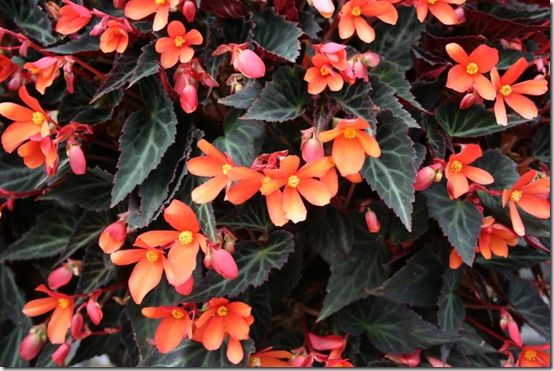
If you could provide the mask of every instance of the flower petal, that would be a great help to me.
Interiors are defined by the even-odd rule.
[[[510,217],[512,223],[512,227],[518,236],[524,236],[525,234],[525,228],[522,221],[516,206],[514,202],[512,201],[508,201]]]
[[[178,239],[179,232],[175,231],[153,230],[140,234],[136,239],[133,245],[144,248],[159,247],[164,247]],[[130,251],[129,249],[125,251]]]
[[[142,249],[130,249],[126,250],[122,250],[114,252],[115,253],[110,254],[110,258],[113,264],[118,265],[127,265],[135,263],[143,258],[146,254],[146,250]]]
[[[189,319],[185,317],[178,319],[172,317],[172,316],[168,316],[161,321],[156,330],[154,338],[154,341],[160,353],[166,353],[176,348],[180,344],[187,333]]]
[[[219,194],[227,185],[228,181],[227,176],[221,175],[213,178],[200,185],[193,190],[191,196],[193,201],[200,204],[207,203],[213,201]]]
[[[548,83],[546,79],[535,79],[533,80],[529,80],[518,83],[511,86],[512,90],[512,93],[516,93],[521,94],[536,96],[545,94],[548,90]]]
[[[289,221],[285,214],[283,207],[282,196],[282,192],[279,190],[277,190],[267,195],[266,196],[266,204],[270,218],[272,222],[275,226],[282,226]]]
[[[169,37],[174,39],[178,36],[185,36],[186,32],[186,29],[184,25],[179,21],[174,21],[170,22],[167,28],[167,30]]]
[[[178,242],[176,242],[169,251],[168,256],[168,262],[172,268],[173,276],[173,285],[177,286],[187,281],[191,276],[197,264],[197,255],[199,250],[199,246],[197,242],[187,245],[182,245]]]
[[[493,184],[494,180],[491,174],[484,170],[479,168],[468,165],[464,165],[462,171],[466,177],[474,182],[483,185]]]
[[[479,68],[479,73],[484,73],[488,72],[498,63],[499,59],[499,54],[497,49],[489,47],[489,46],[482,44],[472,51],[469,57],[470,62],[473,62],[477,64]]]
[[[536,105],[530,99],[525,97],[522,95],[515,93],[513,93],[505,97],[506,104],[523,117],[527,119],[533,119],[538,116],[538,111]]]
[[[301,180],[300,184],[297,187],[298,192],[310,203],[317,206],[322,206],[326,205],[330,203],[331,195],[327,187],[321,182],[317,180],[309,178],[306,178]]]
[[[448,73],[446,87],[454,90],[460,92],[465,92],[473,85],[473,80],[466,72],[465,66],[458,64],[451,68]]]
[[[198,156],[200,157],[195,157],[187,161],[187,170],[192,174],[197,176],[206,177],[214,177],[222,174],[222,167],[223,163],[216,159],[206,156]]]
[[[22,311],[25,315],[29,317],[33,317],[41,315],[50,311],[57,307],[58,303],[57,299],[50,297],[46,297],[48,298],[43,298],[32,300],[25,304]]]
[[[182,231],[189,230],[196,233],[200,231],[200,226],[196,216],[194,212],[191,207],[181,201],[177,200],[173,200],[170,204],[164,211],[164,218],[175,230]]]
[[[501,80],[502,84],[512,85],[523,73],[527,67],[528,63],[525,58],[521,57],[511,66],[510,66],[503,76]]]
[[[3,147],[6,152],[11,153],[20,145],[34,135],[40,133],[41,127],[37,125],[32,122],[14,122],[6,128],[2,134],[1,139]]]
[[[478,93],[483,99],[490,100],[494,100],[496,96],[496,91],[491,82],[485,77],[481,74],[479,74],[474,77],[474,81],[475,87]]]
[[[542,219],[546,219],[550,218],[550,201],[528,194],[524,192],[521,198],[517,203],[523,210],[532,215],[538,218]]]
[[[151,262],[146,259],[141,259],[134,268],[130,276],[128,283],[130,292],[133,299],[136,304],[141,304],[145,296],[158,285],[161,280],[163,272],[163,266],[161,258],[155,262]]]
[[[494,105],[494,111],[497,124],[501,125],[506,126],[508,122],[506,110],[504,102],[503,96],[499,94]]]
[[[205,348],[210,351],[219,349],[223,341],[225,331],[224,324],[224,318],[216,315],[211,318],[207,324],[203,334],[202,341]]]
[[[466,52],[465,51],[459,44],[455,43],[448,43],[445,48],[447,53],[450,57],[451,58],[458,63],[464,66],[468,64],[469,62],[469,58]],[[427,3],[427,0],[421,0],[419,2]]]
[[[303,202],[297,190],[288,186],[286,186],[283,192],[283,207],[286,217],[295,223],[297,223],[305,220],[307,215],[307,211]]]
[[[366,155],[359,141],[355,139],[348,139],[341,135],[334,140],[332,150],[332,158],[335,165],[343,177],[359,172],[363,166],[366,156]]]
[[[28,108],[14,103],[8,102],[0,103],[0,115],[1,115],[11,120],[16,121],[31,121],[34,112]]]
[[[73,311],[73,305],[71,304],[66,308],[62,308],[58,306],[54,311],[48,325],[47,331],[50,342],[54,344],[61,344],[65,342],[67,331],[70,328]]]
[[[227,355],[228,360],[235,365],[241,362],[244,356],[243,351],[242,345],[241,345],[240,341],[232,338],[230,338],[228,342],[226,355]]]

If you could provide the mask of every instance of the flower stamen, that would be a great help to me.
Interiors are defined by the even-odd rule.
[[[287,183],[289,187],[295,188],[299,185],[300,181],[300,180],[297,176],[293,175],[288,178],[288,182]]]
[[[463,165],[460,161],[456,160],[455,160],[451,163],[450,168],[453,173],[458,173],[462,170],[463,166]]]
[[[479,71],[478,65],[476,63],[472,62],[470,62],[466,67],[466,73],[471,76],[472,76],[478,73]]]
[[[159,258],[159,253],[155,251],[151,250],[148,250],[146,254],[146,258],[149,262],[153,263],[157,261]]]
[[[357,131],[353,128],[349,128],[351,127],[347,128],[346,128],[343,135],[344,135],[345,138],[350,139],[354,139],[357,135]]]
[[[186,41],[182,36],[178,36],[174,39],[174,43],[176,47],[180,47],[184,45]]]
[[[217,308],[216,314],[220,317],[225,317],[227,315],[228,311],[228,310],[225,306],[221,306]]]
[[[522,191],[518,190],[516,190],[511,193],[510,200],[516,202],[520,201],[522,196]]]
[[[32,120],[34,124],[38,125],[42,125],[46,118],[45,117],[43,113],[39,112],[33,112],[32,116]]]
[[[511,94],[512,93],[512,89],[510,85],[504,85],[500,88],[500,92],[503,96],[507,96]]]
[[[193,235],[192,231],[187,230],[181,232],[178,237],[179,243],[182,245],[186,245],[190,244],[193,240]]]

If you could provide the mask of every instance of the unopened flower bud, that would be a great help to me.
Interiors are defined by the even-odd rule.
[[[420,364],[421,358],[420,359],[421,352],[420,348],[416,352],[409,354],[386,354],[386,357],[396,363],[405,365],[409,367],[416,367]]]
[[[478,96],[473,92],[472,92],[465,95],[460,102],[459,107],[461,109],[466,109],[470,107],[476,103],[478,99]]]
[[[176,291],[180,294],[185,296],[190,294],[192,292],[194,284],[194,278],[191,276],[189,279],[182,284],[177,286],[175,286]]]
[[[71,328],[70,326],[71,337],[75,339],[78,338],[83,328],[84,324],[84,319],[83,315],[79,312],[76,312],[73,316],[71,320]]]
[[[365,214],[365,219],[368,230],[372,233],[378,233],[380,230],[381,226],[379,221],[375,212],[368,208]]]
[[[198,105],[198,99],[197,92],[196,88],[192,85],[188,83],[183,89],[180,94],[180,101],[182,109],[187,113],[192,113],[197,109]]]
[[[73,272],[71,268],[66,264],[64,264],[59,267],[53,270],[49,275],[47,281],[48,281],[48,285],[51,289],[56,290],[59,288],[64,286],[70,282],[73,276]]]
[[[521,335],[518,324],[507,310],[501,308],[500,313],[500,326],[503,331],[508,334],[508,335],[517,345],[522,346],[522,342]]]
[[[99,239],[99,246],[104,252],[108,254],[116,251],[120,249],[125,241],[127,233],[127,223],[122,220],[118,220],[105,228],[101,233]]]
[[[86,173],[86,159],[82,150],[78,143],[74,142],[73,144],[68,144],[67,153],[69,160],[70,166],[74,174],[78,175],[82,175]]]
[[[39,354],[43,347],[45,343],[47,338],[46,333],[46,328],[45,324],[34,326],[34,327],[30,329],[28,333],[25,337],[20,344],[19,350],[19,354],[22,359],[28,361],[33,359]]]
[[[266,71],[265,65],[261,58],[254,52],[248,49],[243,50],[239,49],[236,49],[237,56],[236,54],[234,65],[235,69],[239,71],[244,75],[249,78],[260,78],[264,76]]]
[[[237,278],[238,274],[238,268],[234,259],[231,254],[227,251],[223,249],[219,249],[211,251],[211,266],[218,274],[227,279],[233,279]]]
[[[103,313],[102,308],[95,298],[91,297],[88,301],[86,307],[87,314],[91,321],[96,325],[97,325],[101,322],[103,317]]]
[[[302,158],[307,162],[315,161],[324,157],[324,152],[323,143],[318,140],[314,135],[313,137],[308,140],[302,144],[301,152],[302,150]]]
[[[189,23],[193,22],[195,18],[196,14],[196,6],[193,1],[189,0],[187,0],[183,3],[182,10],[183,15]]]
[[[52,354],[52,359],[55,363],[56,365],[60,367],[64,366],[65,360],[71,349],[71,344],[66,342],[58,347],[56,351]]]

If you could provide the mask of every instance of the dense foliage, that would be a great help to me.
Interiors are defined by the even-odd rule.
[[[548,82],[550,71],[550,4],[537,0],[2,0],[0,4],[0,212],[0,366],[76,365],[97,355],[108,355],[112,365],[197,367],[252,366],[550,366],[550,106]]]

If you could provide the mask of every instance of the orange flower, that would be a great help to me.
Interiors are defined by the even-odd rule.
[[[176,8],[180,1],[181,0],[130,0],[126,5],[124,11],[125,16],[134,20],[139,20],[145,18],[154,13],[156,13],[153,24],[153,30],[158,31],[164,28],[168,22],[170,8]]]
[[[535,346],[524,346],[521,351],[520,355],[516,363],[516,367],[523,367],[546,368],[550,368],[550,344]]]
[[[262,367],[266,368],[273,367],[291,367],[289,361],[292,357],[292,355],[289,351],[281,350],[272,350],[272,347],[268,347],[253,354],[249,357],[248,367]]]
[[[339,35],[341,39],[346,39],[352,36],[356,32],[357,36],[363,41],[370,44],[375,38],[375,31],[362,16],[375,16],[387,23],[392,24],[396,24],[398,16],[397,12],[393,5],[388,1],[350,0],[344,4],[340,12],[339,30]]]
[[[231,180],[235,182],[229,189],[226,196],[229,201],[236,205],[242,204],[255,195],[261,189],[263,185],[272,179],[268,176],[246,167],[235,167],[230,169],[228,175]],[[282,204],[282,192],[278,189],[265,195],[266,199],[266,206],[272,223],[277,226],[282,226],[289,221],[285,215]]]
[[[381,154],[380,148],[378,142],[365,129],[371,128],[369,123],[361,118],[355,119],[341,119],[338,125],[333,129],[322,132],[317,136],[320,141],[325,143],[334,140],[332,150],[332,158],[335,165],[343,177],[351,175],[359,172],[363,166],[367,155],[373,158],[378,158]]]
[[[282,201],[282,205],[286,218],[296,223],[306,220],[307,211],[301,197],[301,195],[310,203],[314,205],[321,206],[329,204],[333,193],[323,181],[314,179],[326,176],[333,165],[329,158],[324,158],[307,163],[299,169],[300,159],[296,156],[288,156],[280,160],[280,169],[267,169],[263,171],[270,179],[261,186],[261,193],[264,195],[269,195],[284,186]]]
[[[25,86],[22,86],[19,90],[19,96],[23,102],[28,106],[26,107],[14,103],[4,102],[0,103],[0,115],[4,116],[14,121],[3,133],[1,138],[3,146],[6,152],[11,153],[24,142],[28,140],[39,133],[43,137],[50,135],[49,122],[50,119],[45,111],[36,99],[30,96]]]
[[[459,153],[450,155],[445,171],[445,175],[448,181],[447,186],[449,192],[453,198],[457,198],[469,191],[468,178],[477,184],[486,185],[493,183],[494,179],[491,174],[486,171],[470,165],[474,161],[482,156],[482,151],[479,145],[475,144],[463,145],[462,149]]]
[[[176,348],[181,343],[183,339],[192,337],[192,322],[190,318],[190,314],[184,309],[178,306],[162,306],[160,307],[148,307],[142,308],[141,313],[146,317],[152,319],[157,319],[162,318],[156,330],[154,337],[154,342],[157,348],[160,353],[166,353]]]
[[[195,28],[187,32],[185,27],[180,21],[172,21],[168,27],[168,33],[169,37],[164,37],[157,40],[155,47],[156,51],[161,54],[161,65],[165,68],[171,68],[179,61],[182,63],[186,63],[190,61],[194,55],[194,51],[189,45],[201,45],[203,41],[202,35]]]
[[[116,20],[110,20],[107,24],[107,28],[102,34],[100,38],[100,49],[105,53],[110,53],[116,50],[118,53],[122,53],[126,50],[129,41],[127,27],[122,23]]]
[[[197,176],[208,177],[212,178],[194,189],[191,196],[193,201],[200,204],[209,202],[215,199],[220,192],[230,183],[227,175],[230,169],[235,166],[232,160],[226,155],[222,153],[213,145],[203,139],[198,142],[199,149],[207,156],[201,156],[190,159],[187,163],[187,168],[190,173]]]
[[[171,269],[162,251],[154,248],[141,248],[139,249],[131,249],[116,251],[110,255],[112,263],[116,265],[127,265],[137,263],[132,272],[128,282],[130,292],[133,299],[136,304],[140,304],[146,295],[160,283],[164,269],[169,283],[173,284],[173,277]]]
[[[12,62],[10,58],[7,57],[2,54],[0,54],[0,83],[6,80],[7,79],[14,73],[18,70],[18,66],[14,63]]]
[[[57,150],[57,144],[48,137],[43,138],[36,139],[32,138],[27,142],[20,146],[17,151],[18,155],[23,158],[24,163],[27,167],[32,169],[37,168],[44,164],[45,164],[47,174],[51,176],[55,174],[56,172],[59,161]]]
[[[481,45],[471,52],[469,56],[458,43],[450,43],[446,45],[446,51],[453,60],[458,63],[449,70],[446,87],[459,92],[465,92],[474,85],[479,95],[483,98],[488,100],[492,100],[496,97],[496,92],[492,84],[483,74],[490,71],[499,61],[498,51],[485,45]]]
[[[228,335],[229,339],[227,347],[227,357],[231,363],[238,364],[243,358],[244,354],[240,340],[245,340],[249,338],[249,327],[254,322],[254,318],[251,314],[251,307],[243,302],[231,302],[224,298],[213,298],[208,303],[208,308],[198,319],[195,324],[196,328],[193,335],[193,339],[202,343],[207,350],[216,350],[220,348],[225,336]]]
[[[458,23],[458,17],[453,9],[450,4],[457,4],[455,5],[463,4],[466,0],[417,0],[416,7],[417,16],[419,21],[423,22],[427,16],[429,11],[442,23],[446,25],[453,25]]]
[[[529,214],[541,219],[546,219],[550,218],[550,203],[549,199],[550,193],[550,179],[547,177],[533,181],[536,175],[536,170],[530,170],[522,175],[518,181],[509,189],[504,190],[502,194],[502,204],[504,208],[508,203],[513,230],[520,236],[525,236],[525,228],[518,211],[516,205],[520,207]]]
[[[52,85],[53,81],[59,76],[59,69],[61,66],[61,62],[60,58],[56,57],[43,57],[37,61],[25,63],[23,67],[28,71],[29,71],[35,83],[36,90],[43,94],[45,93],[46,88]]]
[[[494,217],[488,216],[483,219],[477,248],[476,246],[476,252],[478,252],[487,260],[491,259],[492,255],[507,258],[508,256],[508,246],[515,246],[517,243],[517,235],[511,230],[502,224],[496,223]],[[462,263],[462,259],[455,249],[452,249],[451,252],[449,265],[451,269],[456,269],[460,267]]]
[[[53,312],[48,324],[47,332],[50,342],[54,344],[62,344],[65,340],[67,331],[71,325],[71,319],[73,314],[74,304],[73,299],[69,296],[49,290],[43,283],[34,290],[45,293],[50,297],[32,300],[25,304],[22,311],[26,316],[33,317],[44,314],[53,310]]]
[[[317,54],[311,58],[313,66],[307,69],[304,79],[308,84],[308,92],[315,95],[320,93],[328,86],[331,91],[338,91],[342,89],[344,82],[343,78],[340,73],[336,72],[329,61],[321,54]]]
[[[200,225],[192,209],[184,203],[178,200],[173,200],[170,204],[164,211],[164,220],[176,230],[169,231],[165,230],[158,230],[150,231],[140,234],[133,245],[144,248],[163,247],[171,244],[167,259],[173,273],[172,284],[176,286],[183,284],[191,277],[192,273],[196,267],[196,260],[200,245],[205,252],[206,250],[206,238],[200,233]]]
[[[90,22],[92,15],[90,11],[85,7],[74,3],[68,0],[61,0],[65,5],[59,9],[59,17],[55,27],[56,31],[64,35],[70,35],[76,33]]]
[[[123,245],[125,241],[127,234],[127,223],[123,220],[120,219],[112,223],[105,228],[100,234],[98,243],[100,247],[104,253],[112,253],[120,249]]]
[[[524,81],[514,84],[514,82],[518,79],[528,66],[527,61],[522,57],[515,62],[506,72],[501,78],[496,68],[491,69],[491,79],[497,93],[494,108],[495,116],[498,124],[503,125],[507,125],[507,119],[506,110],[504,102],[515,111],[526,119],[533,119],[539,114],[536,105],[522,94],[536,96],[545,94],[548,90],[548,84],[545,78]]]

